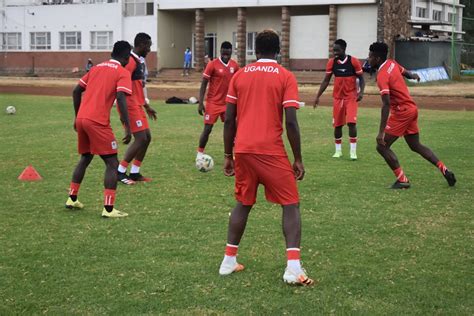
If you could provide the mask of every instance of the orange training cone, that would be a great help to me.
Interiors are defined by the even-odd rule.
[[[18,179],[24,181],[35,181],[42,180],[42,178],[33,166],[29,165],[29,166],[25,168],[21,174],[19,175]]]

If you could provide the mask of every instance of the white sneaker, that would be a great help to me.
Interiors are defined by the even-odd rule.
[[[111,218],[117,218],[124,217],[128,216],[128,214],[124,212],[122,212],[114,208],[113,209],[111,212],[106,212],[108,211],[104,208],[103,207],[102,217]]]
[[[351,150],[350,153],[350,159],[353,160],[357,160],[357,155],[355,150]]]
[[[342,151],[336,151],[333,155],[332,157],[335,158],[339,158],[343,156],[342,153]]]
[[[244,266],[238,263],[235,263],[235,265],[230,265],[223,262],[221,263],[219,270],[219,274],[222,276],[228,275],[234,272],[239,272],[243,270],[244,270]]]
[[[294,285],[311,286],[315,284],[314,280],[309,278],[306,274],[306,272],[303,268],[300,272],[296,272],[287,267],[283,276],[283,279],[286,284]]]
[[[196,158],[196,162],[197,161],[203,157],[204,153],[202,152],[197,152]]]

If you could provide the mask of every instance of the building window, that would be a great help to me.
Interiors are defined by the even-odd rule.
[[[449,23],[453,23],[453,18],[454,20],[454,24],[456,24],[456,14],[452,13],[448,13],[448,21]]]
[[[139,16],[154,15],[154,2],[149,0],[126,0],[124,1],[125,9],[125,16]]]
[[[81,49],[81,32],[60,32],[60,50],[77,49]]]
[[[437,10],[433,10],[433,20],[437,21],[441,21],[442,19],[442,11]]]
[[[247,53],[248,56],[252,56],[255,55],[255,41],[257,34],[257,32],[248,32],[247,35],[247,45],[246,49]]]
[[[11,50],[21,50],[22,48],[22,38],[21,33],[15,33],[0,33],[0,48],[2,51]]]
[[[91,32],[91,49],[96,50],[108,50],[112,49],[113,43],[113,32],[111,31],[93,31],[95,32]]]
[[[49,32],[34,32],[30,33],[30,49],[33,50],[50,50],[51,48],[51,33]]]
[[[426,8],[416,7],[416,17],[422,18],[426,18],[427,17],[426,14]]]

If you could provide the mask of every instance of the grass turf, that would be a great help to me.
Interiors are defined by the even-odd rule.
[[[299,113],[306,177],[299,185],[303,225],[302,258],[309,275],[320,281],[314,288],[289,287],[281,279],[286,260],[282,233],[280,207],[266,203],[261,192],[252,213],[239,251],[239,261],[247,267],[244,272],[223,278],[217,272],[224,250],[229,210],[233,207],[233,179],[224,177],[221,171],[223,157],[222,124],[216,124],[206,152],[215,158],[215,170],[207,174],[198,172],[194,166],[195,151],[202,123],[194,106],[154,104],[159,114],[158,122],[151,124],[153,140],[142,168],[144,175],[153,177],[153,182],[131,187],[119,186],[116,207],[131,214],[127,219],[101,219],[103,163],[97,156],[88,170],[79,195],[86,208],[79,212],[64,209],[70,177],[77,160],[72,104],[69,98],[10,95],[0,95],[0,106],[16,105],[17,115],[0,115],[0,151],[2,159],[0,170],[0,314],[268,314],[437,314],[470,315],[474,313],[473,288],[473,155],[472,112],[420,111],[421,138],[456,174],[459,184],[451,189],[436,168],[410,151],[402,139],[393,147],[412,183],[411,190],[395,191],[386,189],[394,180],[394,176],[374,149],[380,111],[372,109],[359,109],[359,161],[349,161],[347,129],[344,129],[343,159],[332,159],[333,145],[330,108],[303,108]],[[39,182],[19,182],[16,178],[28,164],[32,164],[45,179]],[[112,119],[117,138],[123,137],[115,110]],[[121,144],[119,158],[126,148]]]

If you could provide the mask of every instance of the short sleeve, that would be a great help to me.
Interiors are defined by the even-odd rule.
[[[81,87],[85,89],[87,88],[88,79],[90,72],[90,71],[88,72],[80,79],[78,83]]]
[[[132,93],[132,86],[131,77],[129,72],[122,68],[118,76],[119,76],[117,82],[116,87],[116,91],[119,92],[123,92],[129,95],[133,94]]]
[[[237,105],[238,96],[237,91],[235,87],[235,83],[238,76],[236,75],[234,75],[231,80],[229,84],[228,93],[227,91],[226,102],[229,103]]]
[[[283,96],[283,101],[282,103],[284,108],[290,107],[294,107],[299,108],[299,104],[298,99],[299,99],[298,92],[298,87],[296,79],[294,75],[290,72],[289,71],[288,75]]]
[[[203,73],[203,78],[208,79],[210,79],[212,77],[214,69],[214,64],[213,62],[209,62],[206,67]]]
[[[363,73],[362,67],[360,62],[357,58],[353,57],[351,58],[351,62],[355,71],[356,74],[358,75],[362,75]]]
[[[333,73],[334,59],[332,58],[330,58],[326,66],[326,74],[331,74]]]
[[[385,69],[384,72],[379,73],[379,74],[377,77],[377,84],[379,88],[380,92],[381,95],[390,94],[389,78],[390,78],[388,73],[387,73]]]

